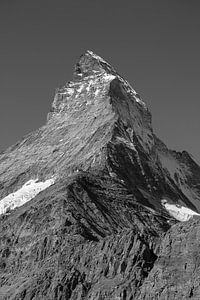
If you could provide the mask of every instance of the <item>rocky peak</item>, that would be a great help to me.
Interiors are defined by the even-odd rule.
[[[116,120],[120,120],[130,131],[134,131],[140,137],[143,147],[150,149],[153,144],[151,119],[151,115],[145,104],[140,98],[140,97],[125,79],[118,74],[112,66],[99,56],[90,51],[86,51],[86,53],[81,56],[76,65],[73,77],[73,81],[68,82],[62,87],[56,90],[51,112],[48,116],[48,121],[62,118],[64,120],[85,115],[86,119],[90,114],[89,118],[95,120],[101,118],[101,123],[106,120],[105,115],[109,115],[110,123],[112,127]]]
[[[91,51],[86,51],[86,53],[82,55],[76,64],[73,76],[73,81],[69,81],[62,87],[57,89],[52,107],[52,112],[56,113],[66,111],[66,104],[69,104],[71,99],[73,99],[73,104],[80,101],[80,98],[85,98],[89,96],[91,102],[91,98],[95,99],[106,95],[109,96],[110,90],[110,83],[114,80],[116,84],[111,87],[118,87],[118,91],[122,91],[126,94],[134,101],[140,104],[143,108],[147,109],[143,101],[141,101],[140,97],[127,81],[122,78],[115,70],[112,66],[99,56],[95,54]],[[52,115],[50,113],[49,117]]]
[[[112,66],[108,63],[102,58],[91,51],[89,50],[87,50],[80,58],[78,62],[77,62],[75,66],[74,75],[73,79],[76,80],[81,80],[85,77],[92,76],[94,76],[98,74],[106,72],[106,73],[111,74],[115,76],[117,76],[117,73]]]
[[[19,142],[0,155],[0,289],[1,299],[32,299],[36,300],[81,299],[89,300],[106,299],[114,300],[147,299],[169,299],[187,299],[194,294],[199,300],[200,291],[196,291],[194,279],[184,292],[185,283],[198,268],[199,220],[189,223],[184,221],[200,217],[200,168],[185,152],[179,153],[168,149],[153,133],[150,113],[133,88],[106,61],[88,50],[77,63],[72,81],[57,89],[48,121],[44,126],[26,136]],[[179,281],[183,273],[182,263],[186,280]],[[173,273],[181,276],[173,276],[171,270],[173,264]],[[172,229],[163,236],[173,223]],[[185,247],[185,233],[188,247]],[[176,290],[171,283],[176,284]],[[187,256],[193,259],[186,260]]]

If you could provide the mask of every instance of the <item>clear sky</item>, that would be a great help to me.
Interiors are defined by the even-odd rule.
[[[0,0],[0,151],[18,140],[24,135],[44,124],[53,99],[55,88],[64,84],[71,79],[74,65],[80,55],[88,49],[98,54],[113,65],[121,75],[127,79],[148,105],[152,113],[154,131],[170,148],[189,151],[200,161],[199,117],[200,109],[199,89],[200,81],[200,0],[194,0],[104,0]]]

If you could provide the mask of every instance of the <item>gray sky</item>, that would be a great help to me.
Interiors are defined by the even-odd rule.
[[[199,116],[200,106],[199,96],[200,76],[200,1],[194,0],[131,0],[125,1],[105,0],[0,0],[0,7],[0,151],[18,140],[24,135],[44,124],[53,98],[55,88],[71,80],[74,65],[79,56],[88,49],[93,51],[112,64],[122,76],[126,78],[148,105],[153,115],[153,125],[155,133],[171,148],[179,150],[186,150],[192,153],[200,162]]]

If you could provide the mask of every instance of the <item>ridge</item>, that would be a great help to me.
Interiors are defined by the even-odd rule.
[[[200,200],[200,168],[186,152],[177,153],[169,149],[153,132],[150,113],[133,88],[102,58],[90,51],[86,51],[80,58],[75,67],[73,80],[56,90],[51,112],[45,125],[26,136],[16,144],[0,154],[0,292],[2,300],[11,299],[22,300],[95,299],[154,299],[156,294],[167,299],[174,299],[174,282],[177,286],[176,292],[183,293],[180,299],[187,299],[192,292],[181,287],[180,282],[185,288],[185,277],[189,288],[194,288],[194,282],[188,283],[188,279],[193,277],[194,270],[198,270],[198,263]],[[159,270],[159,280],[155,283],[156,274]],[[187,248],[192,250],[188,256]]]
[[[92,76],[105,72],[113,75],[116,76],[118,75],[115,69],[107,62],[101,57],[90,50],[88,50],[83,54],[81,55],[78,61],[75,66],[73,79],[76,80],[80,80],[84,77]]]
[[[120,89],[127,93],[131,99],[141,105],[143,109],[147,110],[146,104],[142,101],[139,95],[125,79],[117,73],[117,71],[107,62],[102,58],[90,50],[88,50],[83,54],[81,55],[77,63],[75,64],[74,71],[72,78],[72,81],[67,82],[64,86],[56,89],[55,93],[54,102],[53,100],[51,111],[48,115],[48,120],[50,119],[53,113],[60,113],[64,112],[69,111],[69,106],[73,98],[73,104],[78,103],[81,99],[86,98],[90,99],[89,102],[93,101],[98,95],[98,98],[106,94],[108,97],[111,93],[111,85],[112,81],[116,82],[119,87],[120,84]]]

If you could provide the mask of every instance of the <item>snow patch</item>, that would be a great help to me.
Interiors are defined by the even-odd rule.
[[[107,80],[111,81],[112,80],[117,77],[111,74],[106,73],[104,76],[104,79]]]
[[[71,97],[74,93],[74,89],[72,88],[68,88],[67,91],[67,95],[68,93]]]
[[[77,92],[80,93],[81,93],[84,88],[84,85],[80,85],[80,86],[81,87],[77,88]]]
[[[59,95],[63,95],[72,96],[74,93],[74,89],[72,88],[68,88],[63,91],[59,91],[58,93]]]
[[[87,50],[87,54],[88,53],[93,57],[98,60],[104,63],[108,64],[104,59],[97,55],[93,52],[89,50]]]
[[[137,151],[133,143],[129,141],[122,137],[118,136],[117,139],[118,140],[121,142],[124,142],[122,143],[127,144],[125,145],[136,152],[137,152]]]
[[[167,202],[168,201],[164,199],[160,201],[162,204],[172,217],[173,217],[179,221],[188,221],[191,217],[195,215],[200,216],[200,214],[199,214],[188,208],[177,204],[171,204]]]
[[[89,81],[88,86],[87,85],[86,89],[89,93],[91,86],[95,83],[93,81]]]
[[[25,183],[20,189],[15,192],[8,195],[2,199],[0,201],[0,214],[4,214],[6,211],[11,210],[17,207],[21,206],[32,199],[39,193],[50,186],[55,183],[55,177],[54,179],[53,177],[43,182],[38,182],[38,179],[32,179]]]
[[[96,89],[95,94],[94,92],[95,96],[95,97],[99,94],[100,90],[101,89]]]
[[[138,94],[134,94],[134,97],[136,101],[137,102],[143,105],[145,103],[136,95]]]

